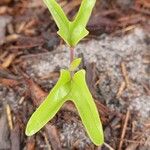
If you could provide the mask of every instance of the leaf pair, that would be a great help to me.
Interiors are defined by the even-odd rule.
[[[44,0],[44,1],[52,15],[59,29],[58,33],[64,40],[68,45],[73,47],[82,39],[86,36],[87,36],[89,32],[86,30],[86,26],[90,16],[93,8],[95,4],[96,0],[82,0],[82,2],[79,10],[76,16],[74,21],[69,21],[64,12],[60,6],[56,1],[57,0]]]
[[[75,73],[73,77],[71,77],[70,72],[71,71],[65,70],[61,70],[61,74],[59,79],[57,83],[45,100],[33,114],[30,119],[27,125],[26,131],[26,135],[30,136],[34,134],[40,130],[48,121],[52,119],[61,107],[66,101],[71,100],[75,105],[78,111],[82,121],[86,129],[89,136],[95,145],[101,145],[103,142],[103,132],[101,123],[97,109],[92,97],[86,83],[85,78],[85,71],[81,70]]]

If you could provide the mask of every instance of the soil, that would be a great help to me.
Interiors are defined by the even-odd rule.
[[[119,1],[98,1],[87,27],[91,34],[83,40],[75,49],[76,57],[82,57],[82,63],[79,68],[84,68],[87,72],[86,76],[88,85],[96,104],[101,117],[104,130],[105,142],[102,146],[96,147],[89,139],[76,109],[72,103],[65,104],[53,119],[40,131],[35,135],[29,138],[25,134],[25,129],[27,122],[31,115],[55,84],[59,77],[60,69],[69,67],[69,48],[60,39],[56,34],[57,28],[46,8],[40,0],[36,1],[35,0],[29,1],[1,0],[0,5],[0,97],[0,149],[5,150],[9,149],[16,150],[36,150],[40,149],[49,150],[70,150],[74,149],[81,150],[149,150],[150,148],[150,54],[149,17],[150,13],[148,0],[129,0],[125,2]],[[70,18],[75,14],[79,6],[80,2],[61,0],[60,2]]]

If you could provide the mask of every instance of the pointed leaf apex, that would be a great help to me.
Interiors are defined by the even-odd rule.
[[[70,63],[69,71],[75,71],[78,67],[80,64],[82,59],[80,58],[76,58],[78,59],[73,60],[71,64]]]

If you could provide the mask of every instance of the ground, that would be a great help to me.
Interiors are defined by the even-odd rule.
[[[122,3],[122,1],[113,1],[110,3],[107,1],[97,2],[95,9],[88,25],[90,35],[75,48],[76,57],[82,57],[82,62],[79,68],[84,68],[87,73],[87,83],[95,101],[103,124],[105,139],[104,145],[99,147],[94,146],[88,137],[77,111],[72,103],[68,103],[64,105],[56,116],[38,133],[31,137],[25,136],[25,128],[28,120],[31,115],[58,80],[60,68],[67,68],[69,64],[69,48],[60,39],[56,33],[57,29],[46,8],[41,1],[16,1],[2,0],[3,3],[0,2],[0,55],[0,112],[0,149],[11,149],[15,150],[22,149],[32,150],[37,149],[51,149],[55,150],[60,149],[103,150],[150,150],[150,144],[150,66],[149,25],[149,5],[148,1],[133,1],[129,0]],[[71,17],[75,13],[80,1],[68,1],[62,0],[61,3],[65,11]]]

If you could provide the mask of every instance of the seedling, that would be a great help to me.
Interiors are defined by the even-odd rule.
[[[101,123],[97,109],[91,94],[86,83],[85,76],[86,72],[82,69],[78,71],[76,71],[81,61],[81,58],[74,59],[74,48],[80,40],[87,36],[89,32],[86,30],[86,26],[96,1],[97,0],[83,0],[81,4],[80,8],[75,18],[72,22],[68,20],[64,12],[58,3],[54,0],[44,0],[44,1],[52,15],[59,29],[58,33],[70,47],[70,65],[68,70],[61,70],[60,77],[58,81],[47,97],[41,105],[37,109],[32,115],[27,125],[26,130],[26,135],[30,136],[34,134],[40,130],[46,123],[52,119],[66,101],[71,100],[75,105],[78,111],[82,121],[90,138],[94,144],[98,146],[103,144],[104,140],[103,131]]]

